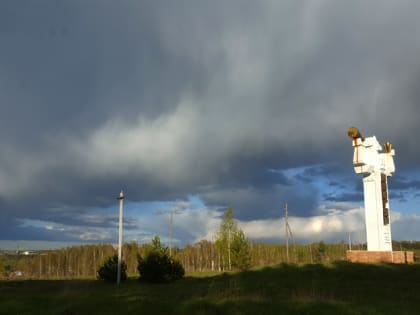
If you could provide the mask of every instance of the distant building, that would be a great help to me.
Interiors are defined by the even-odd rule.
[[[15,277],[23,277],[24,275],[25,274],[21,271],[15,271],[14,274]]]

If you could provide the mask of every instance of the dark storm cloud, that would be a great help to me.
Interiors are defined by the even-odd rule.
[[[333,187],[341,189],[345,189],[346,188],[346,184],[345,186],[344,184],[337,181],[331,181],[327,184],[331,187]]]
[[[338,211],[345,212],[350,210],[354,210],[355,206],[354,204],[341,202],[342,203],[330,203],[323,206],[322,210],[325,210],[326,213],[331,212]]]
[[[406,194],[402,192],[395,192],[391,191],[389,194],[389,197],[393,200],[398,200],[400,202],[406,202],[407,200],[407,194]]]
[[[73,209],[68,209],[66,212],[62,211],[56,211],[56,213],[51,212],[42,219],[47,220],[45,221],[51,220],[56,223],[60,224],[64,224],[72,226],[78,226],[83,227],[88,226],[92,227],[113,228],[118,227],[118,215],[89,214],[75,214]],[[125,216],[123,219],[124,229],[132,229],[137,228],[137,220],[133,218]]]
[[[419,190],[420,188],[420,181],[411,179],[405,177],[400,175],[397,175],[392,177],[389,181],[389,183],[390,189],[395,190]]]
[[[416,197],[416,193],[420,188],[420,181],[412,178],[416,176],[410,171],[408,176],[404,174],[397,174],[388,179],[389,193],[391,199],[397,200],[401,202],[406,202],[411,199]]]
[[[290,211],[294,216],[308,216],[315,213],[317,202],[317,190],[313,187],[308,186],[302,187],[277,185],[266,189],[255,189],[251,187],[247,188],[230,188],[218,190],[214,190],[210,192],[202,194],[203,199],[207,204],[216,205],[221,205],[225,207],[232,207],[236,217],[240,220],[271,219],[283,217],[285,203],[288,203]]]
[[[363,201],[363,193],[361,192],[357,192],[353,193],[349,193],[331,194],[333,193],[323,195],[323,200],[325,200],[331,202],[358,202]]]
[[[332,181],[352,175],[351,163],[352,147],[345,130],[352,125],[358,126],[364,135],[376,134],[381,142],[390,141],[395,144],[397,169],[407,170],[416,165],[419,152],[417,142],[420,114],[418,110],[420,74],[419,3],[408,1],[396,3],[388,1],[319,2],[273,1],[182,1],[172,2],[150,1],[29,1],[24,4],[8,0],[0,2],[0,103],[2,152],[0,159],[0,209],[6,224],[15,224],[14,218],[37,218],[54,220],[54,209],[64,208],[82,218],[90,207],[105,207],[115,201],[114,196],[121,188],[128,192],[131,200],[174,200],[190,194],[200,194],[208,205],[232,205],[242,219],[280,217],[285,200],[301,216],[310,215],[317,207],[323,194],[329,201],[354,200],[352,193],[323,193],[313,185],[320,177]],[[295,167],[308,167],[296,177],[303,185],[297,185],[281,172]],[[408,187],[406,182],[397,180],[393,189]],[[57,212],[55,220],[66,222]]]
[[[55,241],[59,241],[76,240],[80,241],[81,240],[61,231],[48,230],[44,228],[29,226],[21,226],[19,222],[15,220],[11,220],[6,222],[8,223],[0,228],[0,239],[5,240],[32,240]]]
[[[327,178],[327,179],[334,178],[340,175],[347,174],[349,168],[347,164],[347,168],[343,163],[339,164],[334,162],[325,164],[306,167],[300,172],[295,175],[295,179],[302,182],[307,183],[311,183],[318,180],[322,178],[322,179]]]
[[[288,186],[292,185],[291,179],[281,172],[273,170],[260,169],[256,169],[254,165],[250,165],[247,168],[247,163],[239,163],[237,162],[232,172],[237,174],[237,176],[233,178],[228,178],[223,182],[223,186],[227,188],[247,188],[251,187],[258,190],[264,190],[269,189],[276,185],[281,185]],[[260,164],[264,166],[264,163]]]

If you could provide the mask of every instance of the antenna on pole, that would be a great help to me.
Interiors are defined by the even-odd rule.
[[[173,234],[173,217],[175,213],[175,210],[171,209],[173,210],[170,210],[170,236],[169,253],[171,257],[172,255],[172,250]]]
[[[288,230],[288,206],[286,202],[284,210],[285,222],[285,231],[286,249],[286,253],[287,263],[289,263],[289,252],[288,239],[289,235]]]
[[[228,259],[229,271],[231,271],[231,225],[229,225],[228,230]]]
[[[182,213],[182,209],[178,209],[174,208],[176,209],[166,210],[168,211],[160,210],[155,213],[159,215],[169,213],[170,217],[169,224],[169,254],[171,257],[172,253],[172,249],[173,235],[173,231],[174,215]]]
[[[351,233],[352,232],[348,232],[348,236],[349,248],[350,252],[352,249],[351,234]]]
[[[122,230],[123,226],[122,226],[123,206],[123,201],[124,197],[122,189],[119,196],[119,235],[118,256],[117,275],[117,283],[119,286],[121,279],[121,265],[122,247]]]
[[[296,248],[294,239],[293,234],[290,227],[288,220],[288,205],[286,202],[284,211],[285,215],[285,228],[286,246],[286,254],[288,264],[289,262],[289,234],[291,238],[294,246],[295,255],[296,257]]]

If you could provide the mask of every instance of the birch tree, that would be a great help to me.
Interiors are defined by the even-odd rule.
[[[236,221],[234,218],[232,208],[228,208],[225,213],[222,221],[216,242],[216,246],[221,257],[222,258],[223,268],[228,270],[232,270],[232,267],[243,270],[248,269],[251,265],[251,257],[248,240],[246,239],[243,231],[239,229]]]

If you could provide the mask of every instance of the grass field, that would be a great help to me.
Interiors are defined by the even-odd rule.
[[[14,281],[8,280],[0,282],[0,314],[184,314],[376,314],[420,314],[420,265],[372,265],[337,263],[329,265],[285,265],[240,273],[198,276],[192,275],[176,283],[153,285],[144,283],[133,278],[118,286],[96,280],[26,280]]]

